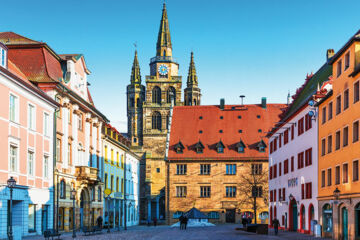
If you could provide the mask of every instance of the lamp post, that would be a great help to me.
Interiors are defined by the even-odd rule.
[[[12,199],[13,189],[16,185],[16,181],[11,175],[10,179],[7,180],[7,185],[10,190],[10,199],[9,222],[9,227],[8,238],[9,240],[13,240],[12,225]]]
[[[71,191],[71,198],[73,201],[73,231],[72,238],[76,238],[75,225],[75,207],[76,191],[74,187]]]
[[[337,200],[339,200],[340,195],[340,191],[336,186],[336,188],[333,193],[334,194],[334,198]]]

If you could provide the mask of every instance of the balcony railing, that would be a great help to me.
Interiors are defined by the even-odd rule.
[[[76,166],[75,173],[76,178],[79,180],[97,181],[98,179],[98,170],[99,169],[86,166]]]
[[[171,56],[157,56],[155,57],[154,57],[150,59],[150,63],[152,63],[158,61],[171,62],[175,62],[176,64],[176,59]]]

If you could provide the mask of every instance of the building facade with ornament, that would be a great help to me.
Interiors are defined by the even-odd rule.
[[[331,67],[326,63],[314,74],[307,75],[304,84],[296,90],[296,94],[292,98],[292,102],[288,101],[288,105],[281,118],[268,135],[269,141],[269,210],[269,224],[271,228],[274,219],[278,219],[280,224],[280,229],[305,233],[313,233],[315,220],[317,224],[319,220],[318,203],[318,192],[317,188],[318,180],[317,176],[318,162],[318,145],[317,141],[318,125],[318,118],[316,112],[315,103],[313,96],[324,81],[327,81],[332,72]]]
[[[224,99],[220,100],[220,105],[200,106],[174,106],[170,120],[171,124],[166,160],[167,180],[166,178],[167,223],[172,224],[177,221],[180,216],[194,207],[208,216],[210,222],[219,223],[239,223],[243,217],[251,217],[253,223],[267,223],[268,215],[267,193],[268,185],[268,142],[265,134],[279,120],[279,116],[287,105],[283,104],[272,104],[266,103],[266,98],[262,98],[261,104],[231,105],[225,105]]]
[[[12,218],[12,235],[17,238],[39,234],[46,229],[53,227],[54,202],[53,167],[52,163],[54,155],[52,146],[54,141],[53,126],[54,113],[59,106],[57,102],[32,84],[23,72],[9,59],[8,47],[0,42],[0,97],[1,101],[0,124],[0,137],[3,141],[0,148],[2,159],[0,166],[0,239],[7,239],[10,223],[10,214]],[[11,178],[15,179],[16,183],[11,195],[7,182]],[[12,206],[10,210],[10,197],[12,201]]]
[[[59,55],[46,43],[33,40],[12,32],[1,32],[0,39],[8,48],[8,58],[22,71],[29,81],[38,87],[59,104],[61,108],[57,111],[54,123],[56,131],[55,142],[54,184],[55,188],[54,205],[55,229],[61,231],[70,231],[73,227],[74,220],[76,228],[94,225],[97,217],[103,215],[103,184],[100,178],[100,174],[103,170],[100,163],[102,154],[101,141],[101,129],[103,124],[109,120],[96,108],[92,100],[88,86],[88,77],[91,73],[86,64],[84,56],[80,54],[69,54]],[[73,210],[73,202],[71,198],[71,192],[74,188],[76,192],[76,206]],[[73,219],[73,211],[75,211],[75,219]]]
[[[182,98],[182,77],[178,75],[179,65],[173,56],[173,51],[166,6],[164,3],[163,7],[156,47],[156,56],[150,59],[150,74],[145,77],[145,85],[142,84],[137,51],[135,54],[131,74],[130,83],[127,87],[127,104],[128,126],[128,135],[131,140],[131,149],[141,157],[140,180],[140,185],[144,187],[140,190],[140,214],[143,221],[156,218],[161,221],[165,220],[165,183],[166,175],[164,158],[166,146],[165,146],[168,129],[169,115],[172,97],[176,106],[180,106],[184,105]],[[187,85],[185,89],[184,95],[185,105],[200,105],[201,94],[198,85],[197,79],[188,78]],[[193,53],[191,57],[193,62]]]

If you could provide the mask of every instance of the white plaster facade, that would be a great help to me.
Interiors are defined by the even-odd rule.
[[[294,231],[294,230],[305,233],[309,233],[310,229],[310,219],[319,220],[317,198],[318,192],[317,188],[318,184],[317,172],[318,164],[317,158],[318,154],[317,139],[317,121],[311,120],[311,128],[306,130],[306,117],[311,109],[307,104],[291,116],[275,131],[269,140],[270,145],[269,158],[269,171],[273,171],[269,175],[269,210],[270,224],[275,217],[280,221],[280,228]],[[306,166],[306,150],[311,149],[311,165]],[[303,123],[304,132],[298,136],[299,120],[304,118]],[[299,168],[298,163],[299,153],[303,153],[303,167]],[[293,218],[293,214],[289,212],[294,210],[296,202],[297,219]],[[288,143],[284,144],[285,131],[288,131]],[[288,173],[284,173],[286,163],[285,160],[288,160]],[[311,183],[311,189],[307,190],[306,183]],[[302,220],[303,214],[301,211],[304,206],[305,218]],[[281,189],[281,200],[279,196],[279,189]],[[311,191],[311,198],[306,192]],[[294,135],[292,139],[292,127],[294,130]],[[279,176],[280,166],[281,163],[281,176]],[[277,146],[274,152],[275,140]],[[297,220],[297,227],[293,223]],[[277,171],[275,178],[274,171]],[[293,169],[292,166],[292,157],[293,159]],[[304,190],[304,196],[301,195]],[[292,196],[294,200],[291,203]],[[276,196],[274,198],[274,190]],[[309,209],[312,205],[312,210]],[[301,225],[301,220],[304,222]]]
[[[130,152],[126,152],[126,165],[125,170],[126,178],[126,202],[125,200],[127,215],[126,213],[127,222],[127,226],[133,226],[139,224],[139,198],[140,166],[140,160],[138,156]]]

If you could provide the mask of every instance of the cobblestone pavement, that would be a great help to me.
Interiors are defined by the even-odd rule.
[[[259,239],[263,240],[270,239],[276,240],[277,239],[305,240],[314,239],[320,239],[322,238],[317,238],[307,235],[297,233],[280,231],[278,236],[275,236],[272,230],[270,230],[269,235],[257,235],[253,233],[248,233],[243,231],[235,230],[238,225],[232,224],[225,224],[212,227],[205,227],[189,228],[186,230],[180,230],[177,228],[171,228],[168,226],[161,226],[153,227],[141,226],[129,227],[127,231],[122,230],[120,231],[108,233],[107,234],[105,229],[102,234],[98,234],[90,236],[85,236],[81,233],[77,233],[76,239],[82,240],[87,239],[94,239],[98,240],[103,239],[120,240],[124,239],[129,240],[231,240],[235,239],[244,240],[254,240]],[[72,238],[71,232],[66,234],[62,234],[61,239],[71,240]],[[24,238],[28,240],[33,239],[44,239],[41,237],[33,237],[29,238]]]

